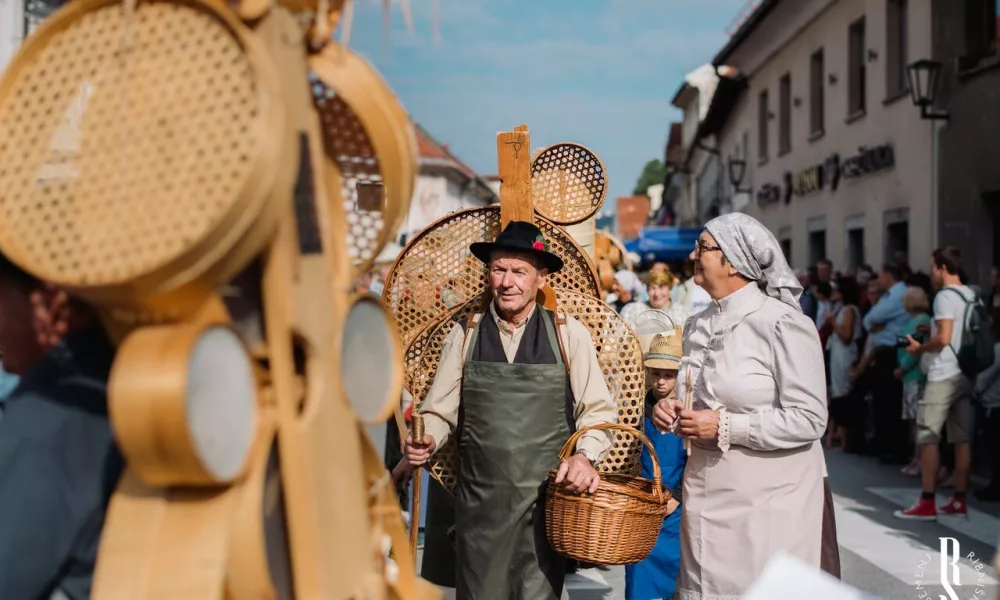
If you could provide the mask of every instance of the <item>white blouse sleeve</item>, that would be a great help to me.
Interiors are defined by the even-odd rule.
[[[722,416],[728,422],[723,426],[720,421],[720,431],[725,427],[728,431],[728,444],[738,445],[761,451],[792,449],[803,446],[821,438],[827,426],[826,380],[824,358],[816,328],[808,318],[799,313],[790,313],[780,318],[774,329],[772,369],[778,396],[777,407],[758,412],[741,414],[729,413]]]

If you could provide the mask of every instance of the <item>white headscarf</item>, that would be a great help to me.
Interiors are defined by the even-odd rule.
[[[730,213],[716,218],[706,223],[706,229],[713,235],[725,256],[738,272],[749,279],[766,284],[765,291],[768,295],[802,311],[798,300],[803,290],[795,275],[788,265],[778,242],[774,235],[756,219],[744,213]]]
[[[634,299],[638,300],[643,291],[643,285],[638,277],[634,272],[626,270],[618,270],[615,275],[615,279],[625,290],[629,291]]]

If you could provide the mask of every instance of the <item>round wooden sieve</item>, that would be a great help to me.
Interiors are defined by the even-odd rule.
[[[607,192],[607,174],[601,161],[593,152],[581,145],[570,143],[560,143],[545,148],[533,158],[531,170],[532,194],[536,212],[558,225],[571,225],[582,222],[594,215],[604,202]]]
[[[422,329],[448,316],[454,308],[481,297],[487,289],[486,267],[468,251],[471,243],[493,241],[500,231],[500,206],[490,206],[456,211],[431,224],[411,240],[400,254],[387,276],[382,298],[396,320],[404,347],[408,347]],[[556,291],[571,290],[596,296],[599,292],[595,268],[587,255],[565,231],[545,219],[537,218],[536,223],[549,243],[551,251],[564,260],[564,268],[548,276],[548,284]]]
[[[342,202],[348,221],[347,247],[356,275],[366,272],[406,217],[418,170],[416,136],[412,123],[396,97],[377,71],[358,55],[337,44],[329,44],[319,53],[309,58],[314,102],[320,117],[328,160],[327,168],[337,171],[327,178],[341,185],[331,185],[331,201]]]
[[[128,9],[113,0],[75,0],[53,14],[23,46],[0,81],[0,250],[27,271],[102,305],[140,305],[144,298],[192,288],[200,299],[247,264],[264,247],[274,229],[279,203],[268,202],[276,182],[295,169],[295,153],[288,150],[291,138],[275,69],[258,39],[225,6],[204,0],[150,0]]]

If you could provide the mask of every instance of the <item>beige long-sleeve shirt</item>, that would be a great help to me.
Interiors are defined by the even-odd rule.
[[[569,365],[569,381],[574,399],[574,416],[578,429],[604,422],[616,422],[617,409],[606,384],[589,330],[582,323],[568,316],[565,326],[557,328]],[[424,417],[425,433],[433,437],[437,448],[441,448],[457,424],[464,360],[470,338],[460,324],[456,324],[444,341],[437,374],[419,411]],[[522,323],[514,326],[500,318],[491,303],[489,314],[498,325],[501,340],[508,361],[513,362],[524,332],[526,324],[534,313],[534,309]],[[610,439],[606,432],[592,431],[584,435],[577,444],[577,450],[584,450],[601,459],[610,447]]]

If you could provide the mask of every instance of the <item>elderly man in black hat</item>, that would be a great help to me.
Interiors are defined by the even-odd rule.
[[[548,251],[548,242],[532,223],[512,221],[493,243],[473,243],[469,250],[487,265],[492,301],[488,309],[465,325],[456,324],[444,343],[437,375],[419,411],[425,418],[426,437],[417,444],[408,436],[405,453],[411,465],[423,465],[453,432],[458,437],[459,473],[456,494],[456,598],[482,600],[540,600],[561,598],[566,562],[553,553],[544,534],[543,494],[547,471],[558,466],[557,482],[577,493],[595,492],[599,481],[595,466],[611,445],[605,432],[588,432],[577,444],[577,453],[558,465],[558,451],[576,428],[615,421],[617,412],[599,366],[589,331],[579,321],[554,314],[535,302],[548,274],[563,268],[562,259]]]

